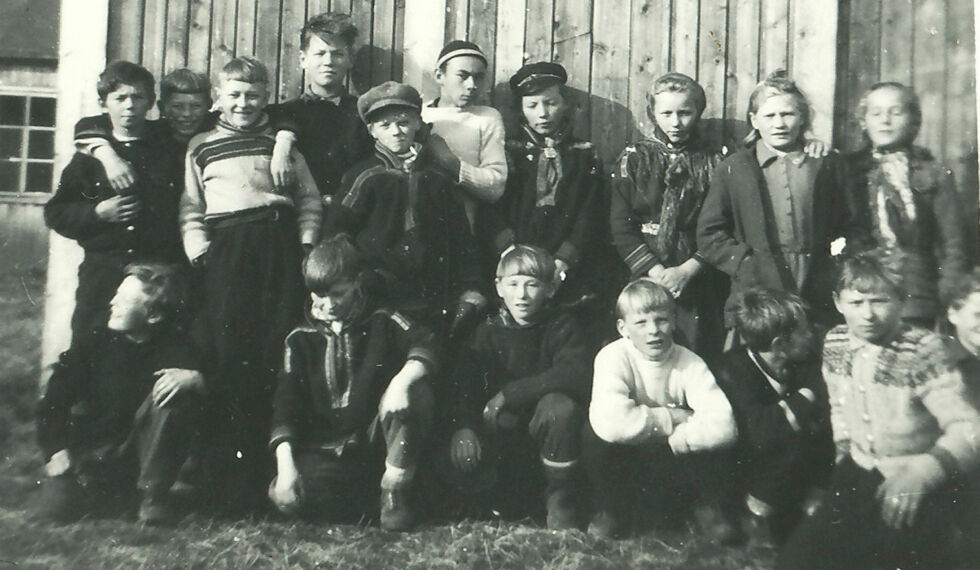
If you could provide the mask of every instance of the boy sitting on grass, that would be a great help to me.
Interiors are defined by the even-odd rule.
[[[286,514],[322,515],[332,520],[356,520],[369,510],[365,499],[367,488],[381,486],[381,524],[384,529],[402,531],[412,528],[416,518],[408,499],[420,450],[432,424],[433,392],[424,378],[435,372],[437,366],[432,334],[403,315],[379,306],[366,282],[369,272],[348,236],[341,234],[319,244],[304,261],[304,278],[312,301],[307,317],[308,323],[295,328],[285,340],[285,367],[275,396],[270,446],[277,458],[277,476],[269,488],[270,499]]]
[[[777,568],[939,568],[951,530],[953,504],[963,500],[955,490],[956,478],[977,466],[980,455],[980,414],[968,401],[961,376],[936,333],[903,322],[904,277],[899,268],[903,262],[882,250],[871,250],[845,260],[833,298],[846,323],[829,331],[824,342],[822,366],[830,401],[833,438],[837,448],[837,460],[826,501],[798,527],[777,560]]]
[[[178,313],[184,301],[185,288],[179,266],[159,264],[133,264],[126,269],[126,275],[111,302],[108,324],[74,340],[71,348],[61,355],[37,408],[38,441],[46,459],[46,479],[41,489],[40,515],[58,521],[68,521],[107,505],[114,498],[130,499],[137,489],[142,497],[138,520],[151,525],[171,522],[174,515],[167,495],[187,454],[188,444],[197,427],[200,401],[205,388],[197,352],[176,327]]]
[[[596,356],[588,424],[583,431],[583,460],[593,488],[598,509],[589,527],[589,532],[604,538],[618,538],[629,530],[630,505],[644,488],[658,489],[668,486],[677,491],[679,484],[693,485],[701,497],[695,515],[704,531],[721,543],[731,543],[738,539],[738,532],[720,506],[724,496],[724,481],[731,476],[733,466],[726,449],[735,443],[737,432],[731,406],[708,367],[696,354],[674,342],[676,300],[666,287],[641,278],[627,285],[617,299],[618,329],[622,338],[606,346]]]
[[[489,317],[477,327],[469,347],[460,355],[454,375],[456,394],[452,417],[455,430],[450,445],[451,461],[465,487],[473,487],[479,473],[494,469],[501,461],[514,462],[514,450],[530,435],[538,452],[546,483],[547,524],[549,529],[565,529],[579,526],[577,485],[580,433],[589,392],[591,351],[589,342],[581,326],[567,314],[549,308],[556,268],[554,258],[543,249],[518,244],[504,254],[497,268],[496,289],[503,302],[499,314]],[[498,485],[494,492],[507,494],[508,490]]]
[[[804,304],[797,295],[780,291],[752,289],[741,295],[734,307],[735,326],[746,346],[730,350],[722,356],[715,369],[718,384],[728,396],[733,408],[740,436],[736,449],[741,471],[738,490],[742,493],[756,537],[771,546],[783,543],[804,510],[815,508],[819,488],[825,485],[834,460],[825,387],[815,355],[816,343],[807,318]]]

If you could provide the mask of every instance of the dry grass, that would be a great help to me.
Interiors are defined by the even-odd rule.
[[[372,526],[327,526],[262,518],[231,521],[198,514],[190,515],[175,529],[142,528],[130,521],[86,519],[70,525],[57,526],[33,521],[29,514],[41,467],[34,443],[32,409],[36,396],[44,278],[39,273],[0,277],[0,455],[0,568],[194,568],[209,569],[272,568],[654,568],[763,568],[771,563],[771,552],[712,546],[688,529],[660,530],[620,543],[599,540],[580,532],[550,532],[531,524],[468,521],[451,524],[429,524],[413,534],[390,534]]]

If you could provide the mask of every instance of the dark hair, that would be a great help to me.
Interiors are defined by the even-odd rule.
[[[365,270],[360,254],[350,236],[346,234],[337,234],[320,242],[309,254],[303,264],[303,274],[306,286],[311,291],[315,293],[325,292],[332,286],[340,281],[356,281]]]
[[[811,125],[812,115],[808,99],[792,79],[791,80],[785,70],[779,69],[771,73],[753,89],[750,95],[746,117],[746,121],[751,127],[752,121],[751,116],[755,114],[765,101],[772,96],[781,95],[792,95],[796,100],[798,109],[802,118],[801,134],[807,131]],[[752,129],[743,141],[744,146],[753,147],[761,137],[757,129]]]
[[[349,49],[352,49],[358,35],[358,31],[348,14],[339,12],[330,12],[317,15],[308,20],[301,30],[300,35],[300,50],[304,52],[308,49],[311,37],[315,35],[326,41],[330,39],[337,39]]]
[[[857,106],[856,115],[859,125],[864,119],[867,112],[869,96],[876,91],[889,88],[897,90],[901,95],[903,104],[907,109],[910,116],[909,131],[907,135],[907,140],[902,142],[910,143],[917,137],[922,123],[922,108],[919,98],[912,88],[898,82],[888,81],[873,84],[862,96]],[[868,143],[871,144],[866,132],[862,131]]]
[[[949,307],[955,310],[960,309],[965,303],[967,298],[976,293],[980,293],[980,267],[977,267],[971,272],[962,275],[951,284],[945,292]]]
[[[843,260],[841,264],[839,276],[834,291],[838,295],[843,291],[848,289],[866,293],[877,290],[884,289],[890,294],[900,299],[905,299],[906,291],[903,269],[904,259],[898,251],[881,248],[872,250],[862,252]]]
[[[186,275],[179,265],[174,264],[147,262],[129,264],[125,269],[125,276],[131,276],[140,281],[149,299],[149,308],[158,313],[164,318],[164,322],[172,322],[176,320],[184,309],[187,301],[188,291],[188,284]]]
[[[617,297],[616,308],[617,317],[625,320],[627,313],[643,313],[658,310],[666,310],[672,313],[676,313],[676,302],[673,296],[667,288],[647,278],[640,278],[626,285]]]
[[[496,268],[496,275],[498,279],[511,275],[522,275],[535,278],[549,285],[554,279],[556,268],[554,257],[548,251],[535,246],[518,244],[502,256]]]
[[[654,99],[655,95],[666,92],[679,93],[685,93],[692,97],[697,109],[697,114],[699,118],[706,108],[706,95],[702,86],[689,76],[676,72],[669,72],[659,77],[654,81],[646,95],[647,103],[647,114],[651,120],[655,120],[653,114],[655,103]]]
[[[100,99],[104,101],[109,94],[115,91],[122,85],[141,87],[146,91],[151,105],[155,100],[155,80],[153,76],[147,69],[132,62],[119,60],[110,63],[99,76],[97,86],[97,92]]]
[[[174,95],[179,94],[201,94],[205,96],[210,104],[211,100],[211,91],[212,87],[210,81],[205,75],[198,73],[186,68],[181,68],[167,74],[160,82],[160,100],[165,102]]]
[[[769,349],[776,337],[789,337],[806,319],[806,306],[799,296],[784,291],[765,289],[750,289],[741,294],[737,299],[734,308],[734,317],[736,329],[747,347],[759,351]]]
[[[255,58],[248,56],[239,56],[229,61],[222,69],[219,75],[222,81],[240,81],[246,83],[256,84],[260,83],[265,84],[269,84],[269,76],[267,68],[262,62]]]

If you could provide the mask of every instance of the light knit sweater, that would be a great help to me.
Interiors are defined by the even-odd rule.
[[[980,413],[967,401],[961,376],[945,349],[939,336],[926,330],[912,327],[905,328],[893,339],[882,345],[867,344],[851,336],[845,326],[838,326],[827,333],[823,353],[823,372],[830,398],[833,435],[840,455],[848,454],[864,468],[876,468],[887,477],[903,470],[912,456],[927,453],[936,456],[947,470],[967,471],[980,463]]]
[[[271,175],[270,163],[276,135],[264,122],[255,129],[239,131],[220,122],[214,129],[197,135],[190,140],[186,157],[185,188],[180,203],[180,222],[185,250],[189,259],[193,260],[208,251],[210,243],[206,220],[257,208],[273,206],[292,206],[296,208],[301,243],[315,245],[318,236],[322,212],[320,195],[304,159],[297,151],[292,154],[296,181],[283,195],[276,188]]]
[[[432,132],[442,137],[461,162],[458,180],[469,192],[464,198],[464,204],[472,227],[477,200],[493,203],[503,195],[508,171],[505,150],[505,131],[502,117],[496,109],[487,106],[455,107],[439,107],[427,105],[422,110],[423,121],[433,124]]]
[[[737,432],[731,405],[703,360],[687,348],[675,344],[663,361],[648,360],[628,339],[622,338],[603,348],[595,358],[592,399],[588,417],[596,434],[609,443],[641,445],[666,439],[675,454],[721,448],[734,444]],[[678,425],[671,420],[670,407],[691,410],[694,414]]]

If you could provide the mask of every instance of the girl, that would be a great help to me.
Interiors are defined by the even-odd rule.
[[[919,99],[911,89],[899,83],[886,82],[873,85],[861,100],[858,109],[858,118],[867,142],[864,148],[847,156],[846,160],[855,178],[859,224],[870,229],[869,243],[852,244],[853,248],[880,247],[899,250],[902,254],[908,291],[903,313],[904,319],[932,328],[941,309],[940,295],[963,274],[968,266],[967,238],[951,171],[937,162],[928,150],[912,145],[922,121]]]

